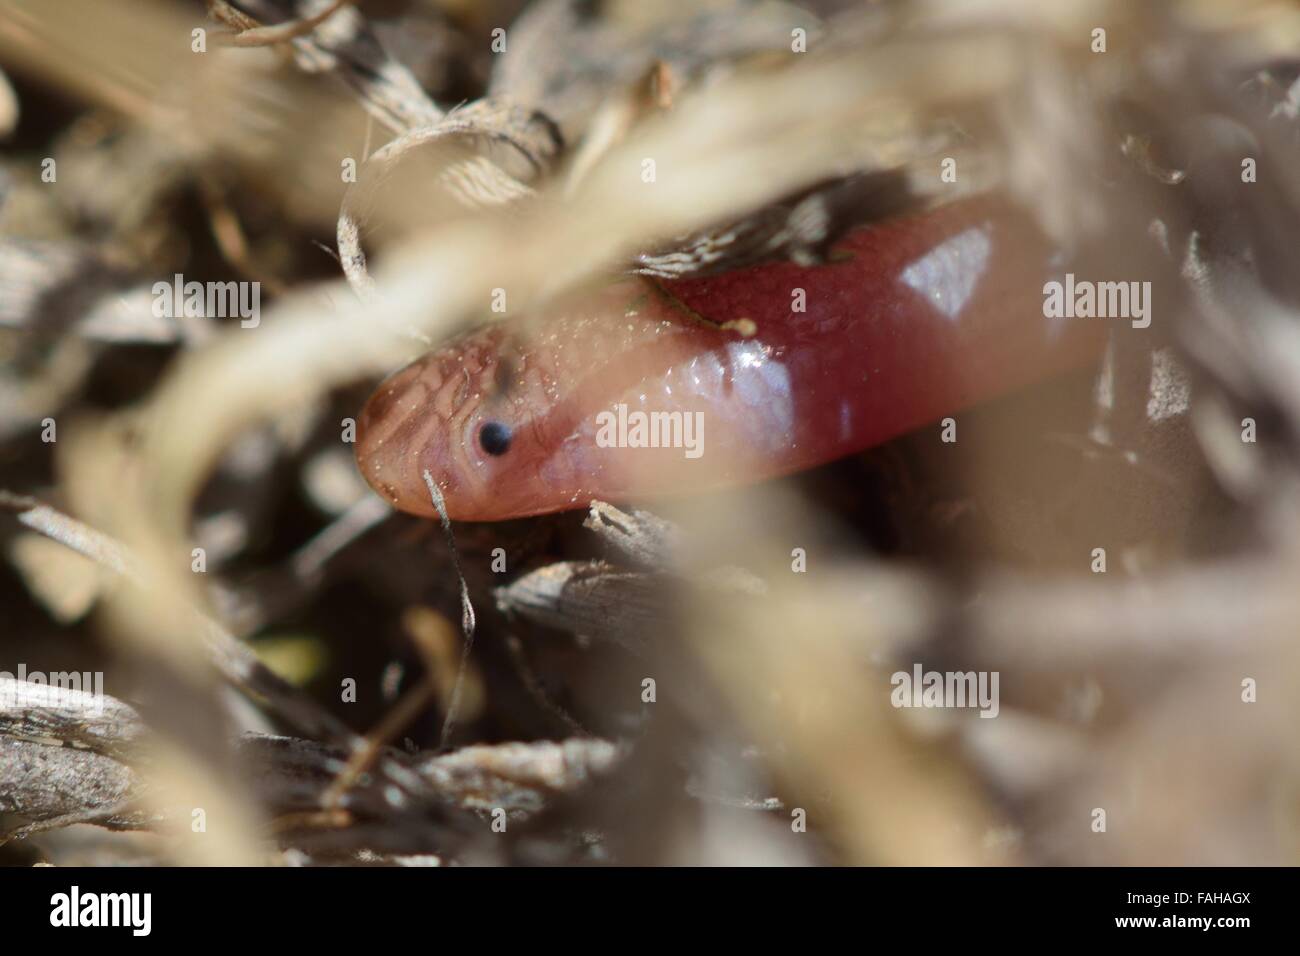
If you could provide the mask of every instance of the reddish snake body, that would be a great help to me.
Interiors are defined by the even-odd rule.
[[[1105,326],[1094,321],[1045,319],[1042,298],[1052,247],[1020,211],[1000,199],[978,198],[856,229],[836,245],[827,263],[809,267],[781,261],[668,284],[629,278],[562,304],[533,325],[510,319],[477,329],[424,356],[382,383],[361,413],[356,450],[360,470],[373,488],[404,512],[436,514],[422,473],[427,469],[439,485],[453,520],[498,520],[586,506],[591,499],[628,500],[730,486],[780,476],[852,454],[1001,394],[1078,365],[1098,354]]]

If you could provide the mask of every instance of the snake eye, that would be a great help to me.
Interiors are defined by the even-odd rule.
[[[512,433],[509,426],[500,422],[492,421],[484,424],[479,430],[479,441],[484,451],[493,456],[500,456],[505,454],[509,449],[512,439]]]

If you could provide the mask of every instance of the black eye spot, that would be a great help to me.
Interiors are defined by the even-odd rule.
[[[479,430],[479,441],[484,451],[491,455],[496,456],[504,455],[509,449],[512,439],[512,433],[509,426],[500,422],[492,421],[484,424]]]

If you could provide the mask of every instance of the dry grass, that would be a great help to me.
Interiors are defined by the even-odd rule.
[[[1296,861],[1296,579],[1300,557],[1300,318],[1289,268],[1300,210],[1293,81],[1300,15],[1282,3],[946,3],[768,5],[718,40],[718,11],[659,34],[615,2],[598,28],[566,21],[560,3],[517,22],[505,57],[490,54],[491,30],[514,16],[513,3],[469,11],[413,1],[368,21],[367,3],[304,5],[310,23],[266,25],[271,0],[237,4],[261,26],[192,54],[191,29],[221,30],[189,2],[0,0],[0,115],[22,111],[0,170],[11,184],[1,215],[1,449],[7,498],[4,657],[40,670],[101,670],[148,754],[103,743],[34,775],[0,774],[0,807],[29,839],[6,846],[11,859],[77,860],[76,822],[145,831],[97,853],[206,863],[310,861],[944,863],[1284,863]],[[433,524],[387,513],[360,486],[338,434],[376,378],[435,341],[482,320],[494,286],[525,311],[629,266],[638,253],[756,211],[827,179],[864,171],[893,173],[919,206],[968,190],[1005,189],[1079,262],[1120,263],[1160,282],[1162,317],[1149,336],[1117,336],[1106,368],[973,413],[954,452],[919,435],[793,481],[580,527],[581,515],[457,529],[463,580]],[[255,329],[202,317],[159,332],[116,304],[171,273],[261,280],[270,302]],[[1000,672],[1000,717],[889,708],[889,674],[913,665]],[[41,740],[102,738],[33,706],[0,728],[0,771],[28,765]],[[1152,385],[1154,349],[1191,381],[1190,403]],[[385,56],[356,38],[373,25],[385,41],[418,36],[426,55]],[[1231,191],[1212,177],[1249,149],[1260,181]],[[471,659],[460,655],[461,588],[479,611]],[[938,158],[953,155],[965,173],[953,191],[935,184]],[[60,805],[41,780],[94,780]],[[810,53],[788,54],[789,23],[808,23]],[[84,557],[23,546],[32,531],[58,540]],[[655,59],[667,60],[680,84],[667,102]],[[646,155],[664,172],[651,190],[635,178]],[[808,574],[790,573],[793,547],[812,555]],[[58,184],[39,181],[43,157],[58,159]],[[510,556],[505,579],[489,570],[495,547]],[[1107,53],[1087,48],[1096,25],[1107,27]],[[1096,546],[1108,549],[1107,574],[1089,572]],[[1260,423],[1257,443],[1239,440],[1244,417]],[[358,702],[339,702],[340,681],[353,678]],[[507,833],[493,831],[493,806],[509,810]],[[1258,680],[1258,702],[1242,703],[1245,678]],[[1095,807],[1107,809],[1108,832],[1092,832]],[[57,421],[57,442],[40,441],[45,417]],[[340,181],[350,157],[361,181]]]

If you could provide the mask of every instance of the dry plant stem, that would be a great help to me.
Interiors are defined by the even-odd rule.
[[[257,29],[261,26],[259,21],[233,6],[226,0],[205,0],[208,16],[240,32],[245,32]]]
[[[454,537],[442,494],[430,473],[426,470],[423,475],[433,503],[439,514],[452,559],[454,571],[459,583],[462,614],[462,630],[464,641],[453,689],[441,733],[442,748],[447,748],[454,726],[469,658],[472,648],[476,623],[475,614],[455,543]]]
[[[87,692],[42,685],[0,677],[0,698],[14,703],[0,710],[0,734],[29,738],[51,738],[114,757],[127,757],[138,755],[145,728],[137,712],[128,705],[105,695],[101,713],[92,694]]]
[[[1294,554],[1277,553],[1209,563],[1148,579],[1108,585],[1095,580],[1057,579],[1034,583],[1004,575],[987,578],[978,603],[966,609],[971,653],[978,662],[1014,659],[1028,667],[1065,672],[1100,662],[1131,666],[1135,660],[1166,661],[1254,655],[1291,639],[1300,601],[1294,582],[1300,563]],[[1044,633],[1055,636],[1050,644],[1041,640]]]
[[[249,650],[214,621],[195,612],[213,663],[236,685],[256,694],[266,695],[273,706],[284,709],[284,716],[305,732],[315,734],[331,729],[351,733],[313,703],[260,664]],[[119,542],[31,498],[0,491],[0,506],[15,513],[20,523],[41,534],[114,571],[141,587],[148,586],[140,565]]]
[[[134,567],[125,548],[115,540],[91,528],[32,498],[0,490],[0,507],[15,514],[21,524],[122,575],[132,577],[140,572]]]
[[[937,583],[913,576],[941,606],[963,609],[968,653],[988,661],[1012,657],[1038,668],[1066,671],[1080,666],[1139,655],[1153,659],[1240,653],[1242,645],[1230,636],[1245,628],[1260,650],[1284,636],[1290,615],[1300,612],[1300,599],[1288,590],[1287,578],[1300,559],[1281,549],[1273,554],[1201,565],[1140,581],[1114,583],[1066,576],[1029,581],[1008,573],[988,573],[962,593],[946,592]],[[647,585],[647,577],[595,561],[551,564],[496,590],[500,606],[551,627],[598,636],[639,628],[662,631],[672,620],[661,603],[638,605],[636,598]],[[622,562],[650,570],[666,570],[682,550],[682,533],[673,524],[646,511],[623,512],[604,502],[593,502],[584,526],[596,533]],[[828,604],[856,603],[869,596],[898,596],[901,610],[910,595],[872,582],[885,582],[878,565],[844,566],[819,589]],[[705,577],[705,593],[723,595],[736,583],[735,597],[753,597],[757,593],[742,580]],[[1237,599],[1227,604],[1220,599],[1224,581]],[[926,619],[943,619],[943,607],[934,607]],[[1049,647],[1040,640],[1045,632],[1059,636]]]
[[[857,642],[868,623],[842,606],[830,607],[798,597],[780,604],[743,602],[701,604],[691,619],[691,646],[728,702],[762,743],[783,742],[770,753],[770,766],[785,780],[783,789],[802,790],[812,780],[830,796],[819,823],[854,864],[974,865],[989,861],[980,842],[998,816],[961,767],[939,748],[921,746],[905,731],[884,692],[874,693],[867,686],[889,687],[882,670],[866,664]],[[783,700],[804,702],[806,706],[775,706],[768,688],[780,687]]]
[[[44,23],[32,3],[10,0],[0,4],[0,48],[8,46],[10,52],[57,70],[69,87],[89,87],[84,78],[76,76],[69,68],[71,64],[61,60],[59,48],[79,39],[85,41],[87,37],[69,38],[59,24]],[[126,75],[129,71],[117,69],[96,75],[94,99],[127,116],[145,117],[155,109],[150,93]],[[144,22],[143,9],[137,9],[137,25]]]
[[[257,698],[263,699],[280,715],[303,733],[339,744],[350,751],[367,751],[369,743],[297,689],[266,668],[249,649],[213,620],[193,611],[193,617],[211,661],[231,683]],[[20,523],[119,573],[144,589],[148,585],[138,569],[138,563],[121,544],[107,536],[33,499],[0,491],[0,506],[15,513]],[[386,772],[397,771],[393,780],[407,790],[414,782],[408,773],[392,766],[384,766]],[[408,792],[418,793],[418,785]]]
[[[343,7],[354,0],[335,0],[330,5],[316,15],[298,20],[269,26],[240,27],[240,32],[231,35],[217,34],[213,40],[222,45],[246,48],[268,46],[286,42],[308,34]],[[249,19],[233,9],[223,0],[208,0],[209,13],[225,22],[232,22],[237,26]]]
[[[1282,641],[1300,603],[1287,583],[1298,562],[1280,555],[1269,561],[1224,561],[1146,580],[1111,584],[1063,576],[1034,582],[1009,574],[991,574],[973,583],[967,592],[947,592],[921,573],[909,576],[930,595],[925,620],[937,622],[960,609],[964,629],[963,651],[973,662],[988,663],[1014,659],[1030,668],[1067,673],[1084,666],[1123,665],[1136,659],[1163,660],[1259,652]],[[501,609],[548,627],[622,643],[642,652],[644,643],[628,643],[628,635],[661,632],[673,626],[672,610],[662,600],[662,577],[598,562],[557,562],[527,574],[494,592]],[[828,607],[854,607],[870,599],[879,614],[892,618],[909,610],[914,593],[880,585],[896,575],[883,575],[880,566],[842,566],[823,584],[813,590]],[[724,600],[755,600],[753,589],[703,581],[696,592]],[[885,649],[901,655],[911,654],[928,635],[922,632]],[[873,653],[883,648],[864,639],[862,652]],[[1245,647],[1236,635],[1251,635]],[[1043,642],[1044,633],[1056,636],[1052,642]]]
[[[272,834],[280,834],[303,829],[345,829],[354,822],[354,818],[346,811],[335,809],[290,813],[275,818],[267,825],[268,832]],[[322,799],[328,801],[328,795]]]
[[[247,51],[215,50],[198,57],[175,38],[188,36],[195,22],[180,6],[140,0],[58,0],[0,0],[0,59],[75,99],[110,109],[141,128],[193,166],[214,162],[282,190],[308,219],[337,220],[338,164],[318,159],[354,155],[366,129],[356,103],[395,134],[436,122],[443,115],[406,69],[385,54],[354,9],[343,7],[329,23],[331,47],[317,45],[320,32],[291,41],[297,56],[310,62],[309,73],[336,75],[348,88],[342,92],[327,84],[306,84],[247,70]],[[340,19],[348,19],[355,35],[352,41],[332,35]]]
[[[8,136],[17,125],[19,114],[19,104],[16,94],[4,72],[0,69],[0,138]],[[2,205],[2,196],[0,196],[0,205]]]
[[[344,9],[341,4],[327,11],[331,16],[317,20],[313,28],[287,39],[293,49],[295,65],[308,74],[333,74],[345,83],[369,115],[397,134],[436,123],[444,113],[427,95],[410,71],[388,53],[363,16],[354,8]],[[265,20],[281,17],[302,5],[276,0],[241,0],[242,4]],[[255,27],[258,22],[246,17],[247,25]],[[276,30],[288,24],[266,29]]]
[[[366,736],[366,747],[353,749],[345,767],[322,795],[322,803],[327,807],[336,807],[343,796],[382,753],[382,748],[398,735],[428,704],[436,696],[431,674],[427,676],[401,698],[385,715],[380,724]]]
[[[542,625],[617,643],[636,654],[646,653],[648,637],[674,627],[672,604],[665,601],[665,589],[684,585],[723,599],[744,599],[761,590],[761,583],[746,572],[729,568],[689,577],[678,574],[684,537],[682,531],[670,522],[642,509],[625,512],[605,502],[593,501],[584,523],[609,550],[611,561],[557,562],[524,575],[494,592],[499,609]]]
[[[273,617],[282,618],[292,613],[312,597],[328,573],[331,563],[367,532],[381,524],[393,514],[391,507],[377,496],[364,496],[294,553],[283,570],[268,575],[266,581],[253,586],[253,597],[241,596],[234,609],[226,615],[227,623],[239,638],[247,637],[259,630]]]
[[[16,715],[7,715],[0,732],[0,809],[36,819],[9,835],[15,837],[89,821],[116,828],[147,828],[163,819],[136,806],[148,778],[129,764],[145,756],[136,744],[147,736],[147,727],[131,707],[105,694],[103,715],[97,718],[67,713],[68,708],[85,704],[69,692],[51,702],[44,686],[10,680],[2,690],[20,701]],[[510,810],[539,810],[548,795],[574,791],[592,776],[612,770],[622,752],[610,742],[585,736],[564,741],[470,747],[445,754],[404,754],[376,744],[375,751],[383,761],[399,764],[403,773],[417,780],[425,793],[469,810],[503,806]],[[340,787],[340,779],[357,785],[359,775],[350,771],[357,753],[313,741],[249,734],[238,739],[238,749],[252,764],[252,778],[259,800],[276,818],[274,832],[310,825],[343,826],[360,816],[390,822],[399,847],[404,818],[382,789],[390,785],[382,780],[350,793]]]
[[[540,810],[547,796],[577,791],[592,778],[609,773],[616,768],[626,754],[626,749],[604,739],[589,736],[558,741],[540,741],[468,746],[449,753],[418,756],[412,763],[419,774],[440,792],[453,794],[461,806],[482,811],[500,806],[510,812]]]
[[[53,746],[0,733],[0,811],[16,814],[31,821],[0,837],[0,843],[36,832],[81,822],[97,822],[118,825],[144,825],[147,815],[127,811],[138,786],[138,776],[117,757],[71,746]]]
[[[675,525],[645,510],[625,512],[606,502],[592,501],[583,526],[594,533],[611,552],[611,557],[635,567],[650,570],[662,570],[675,565],[681,543],[682,533]]]
[[[289,562],[295,578],[306,583],[317,580],[329,563],[360,536],[381,523],[393,514],[391,507],[381,499],[373,496],[364,496],[342,515],[312,538],[295,553]]]
[[[134,802],[129,801],[97,809],[78,811],[25,825],[14,830],[7,836],[0,840],[0,845],[10,840],[23,839],[42,833],[80,824],[100,824],[113,829],[133,829],[137,828],[131,817],[135,806]]]
[[[574,791],[590,778],[613,769],[624,751],[613,743],[599,738],[575,738],[558,742],[544,741],[470,746],[446,753],[423,752],[411,755],[385,748],[386,757],[400,761],[442,800],[470,809],[503,805],[507,810],[538,809],[535,794],[555,794]],[[339,749],[292,738],[247,735],[240,739],[240,750],[269,772],[263,776],[287,784],[292,778],[326,790],[338,775],[337,764],[345,758]],[[368,795],[358,790],[349,796],[357,803],[349,805],[355,815],[383,810],[384,804],[371,801]],[[281,806],[288,806],[288,793],[270,786],[268,793],[280,793]],[[323,802],[314,794],[307,798],[314,804]]]
[[[150,308],[152,293],[149,285],[116,268],[87,245],[68,240],[41,241],[6,236],[0,239],[0,326],[31,332],[28,345],[35,350],[62,332],[62,337],[51,343],[50,348],[88,353],[81,340],[97,344],[169,344],[206,328],[189,324],[200,319],[182,321],[153,315]],[[30,385],[24,393],[0,400],[0,407],[9,406],[0,418],[15,419],[19,404],[41,405],[48,410],[61,404],[56,396],[34,394]],[[52,356],[42,364],[52,378],[69,362]]]
[[[664,589],[668,578],[662,575],[627,570],[604,562],[557,562],[525,575],[494,591],[497,603],[501,610],[541,625],[616,643],[637,654],[645,653],[647,636],[672,627],[671,608],[665,606]]]
[[[506,646],[517,675],[530,696],[542,710],[551,716],[576,737],[588,737],[593,736],[584,726],[547,694],[529,660],[523,643],[514,633],[506,636]]]
[[[271,294],[282,295],[288,290],[281,280],[268,275],[259,268],[249,247],[245,233],[227,198],[211,176],[201,176],[199,180],[201,194],[209,219],[212,234],[223,256],[239,273],[262,284]]]
[[[661,61],[656,61],[642,81],[626,92],[612,96],[598,111],[569,163],[565,178],[565,195],[572,196],[587,174],[605,153],[624,138],[637,122],[656,111],[671,107],[671,92],[676,83],[670,67]]]
[[[450,113],[431,125],[413,129],[369,155],[358,172],[358,181],[347,188],[339,213],[336,231],[340,262],[353,291],[364,300],[373,300],[376,294],[374,281],[369,274],[360,241],[361,222],[359,209],[407,154],[429,144],[454,137],[479,137],[511,145],[528,163],[536,176],[548,171],[559,150],[558,136],[544,118],[507,102],[484,99]],[[456,163],[443,174],[456,200],[467,208],[500,206],[533,196],[534,190],[485,157]]]

